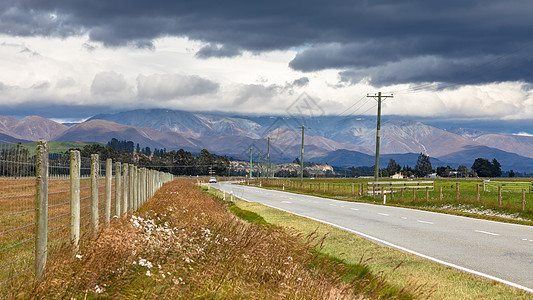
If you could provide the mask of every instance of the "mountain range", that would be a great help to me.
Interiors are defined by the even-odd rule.
[[[133,141],[143,147],[174,149],[182,148],[188,151],[197,152],[204,148],[214,153],[227,155],[236,159],[249,159],[250,148],[254,149],[254,160],[258,160],[258,152],[264,157],[267,151],[267,138],[270,138],[270,159],[274,162],[289,162],[300,156],[301,146],[301,126],[308,128],[305,132],[305,161],[324,162],[337,166],[370,166],[374,164],[376,126],[375,117],[317,116],[313,117],[291,116],[246,116],[223,113],[208,113],[153,109],[149,110],[135,110],[118,113],[97,115],[84,122],[70,126],[65,125],[37,116],[30,116],[20,120],[10,117],[0,117],[0,143],[13,143],[39,140],[64,141],[106,142],[114,138]],[[381,152],[380,166],[385,168],[390,158],[399,164],[414,166],[419,153],[430,155],[433,166],[449,165],[453,167],[463,164],[470,167],[476,158],[497,159],[505,170],[533,173],[533,136],[492,132],[479,129],[456,126],[441,128],[417,121],[397,118],[383,119],[381,126]]]

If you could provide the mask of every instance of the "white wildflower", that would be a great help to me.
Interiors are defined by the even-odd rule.
[[[104,292],[105,290],[104,288],[97,285],[96,285],[94,289],[95,291],[95,293],[100,294]]]
[[[84,256],[77,254],[74,256],[78,259],[80,259]]]
[[[151,275],[151,273],[149,269],[146,273],[146,276],[150,277]]]

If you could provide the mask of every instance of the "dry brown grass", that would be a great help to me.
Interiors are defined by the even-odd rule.
[[[115,220],[110,227],[103,229],[96,238],[82,245],[78,258],[67,250],[50,261],[46,280],[11,294],[18,298],[83,298],[87,297],[188,299],[197,298],[300,299],[357,299],[376,298],[378,294],[368,290],[365,295],[357,290],[372,285],[376,278],[363,277],[352,280],[341,280],[344,274],[351,272],[341,263],[336,263],[319,255],[312,251],[322,240],[312,235],[307,237],[308,243],[301,243],[301,238],[289,234],[281,229],[247,223],[231,214],[222,202],[202,192],[191,181],[181,180],[164,185],[148,203],[137,213],[121,220]],[[403,291],[392,297],[410,298],[409,294]]]

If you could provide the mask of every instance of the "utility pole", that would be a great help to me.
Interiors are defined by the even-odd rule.
[[[258,156],[257,165],[258,173],[257,177],[260,178],[261,176],[261,154],[259,151]]]
[[[301,158],[300,162],[301,164],[300,185],[303,186],[303,172],[304,168],[303,164],[304,146],[304,133],[305,129],[313,129],[308,127],[302,126],[300,127],[296,127],[302,129],[302,135],[301,133],[302,138],[301,151]]]
[[[252,162],[252,150],[254,149],[250,148],[250,163],[249,178],[251,181],[252,177],[252,165],[253,167]]]
[[[392,93],[391,95],[384,95],[380,92],[379,91],[377,95],[367,95],[367,97],[377,98],[378,103],[377,118],[376,144],[375,165],[375,172],[374,176],[375,182],[378,182],[379,176],[379,160],[380,142],[380,138],[381,108],[382,98],[391,98],[393,97]]]
[[[267,137],[267,178],[271,177],[270,176],[270,168],[269,153],[270,137]]]

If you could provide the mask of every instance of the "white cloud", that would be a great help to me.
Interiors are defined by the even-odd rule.
[[[409,116],[518,119],[533,117],[533,101],[529,86],[521,82],[506,82],[462,87],[450,90],[426,91],[413,91],[408,84],[376,88],[364,82],[353,85],[340,82],[338,70],[327,70],[305,73],[293,70],[288,65],[297,53],[293,51],[275,51],[256,54],[245,51],[235,57],[200,59],[196,57],[196,52],[207,44],[182,38],[167,37],[154,40],[154,50],[125,47],[107,48],[95,42],[88,43],[88,36],[69,37],[64,39],[31,37],[27,38],[1,36],[3,41],[0,45],[0,69],[9,71],[0,72],[0,108],[17,107],[29,110],[34,103],[76,107],[87,106],[108,107],[115,110],[126,110],[138,108],[160,108],[194,110],[215,110],[240,113],[285,114],[288,107],[303,91],[312,96],[326,114],[359,114],[376,115],[375,100],[365,98],[368,93],[396,91],[394,98],[383,102],[383,115],[405,115]],[[69,118],[69,112],[55,109],[50,114],[59,119]],[[293,84],[303,78],[306,84]]]
[[[137,78],[137,84],[138,96],[143,99],[162,100],[167,100],[184,97],[214,93],[220,87],[217,83],[200,77],[195,75],[190,76],[175,74],[157,74],[149,76],[139,75]]]
[[[122,98],[124,94],[128,94],[128,91],[131,91],[131,88],[126,81],[124,75],[117,73],[113,71],[103,72],[96,74],[93,81],[91,85],[91,94],[95,96],[110,97],[116,98],[118,97]]]

